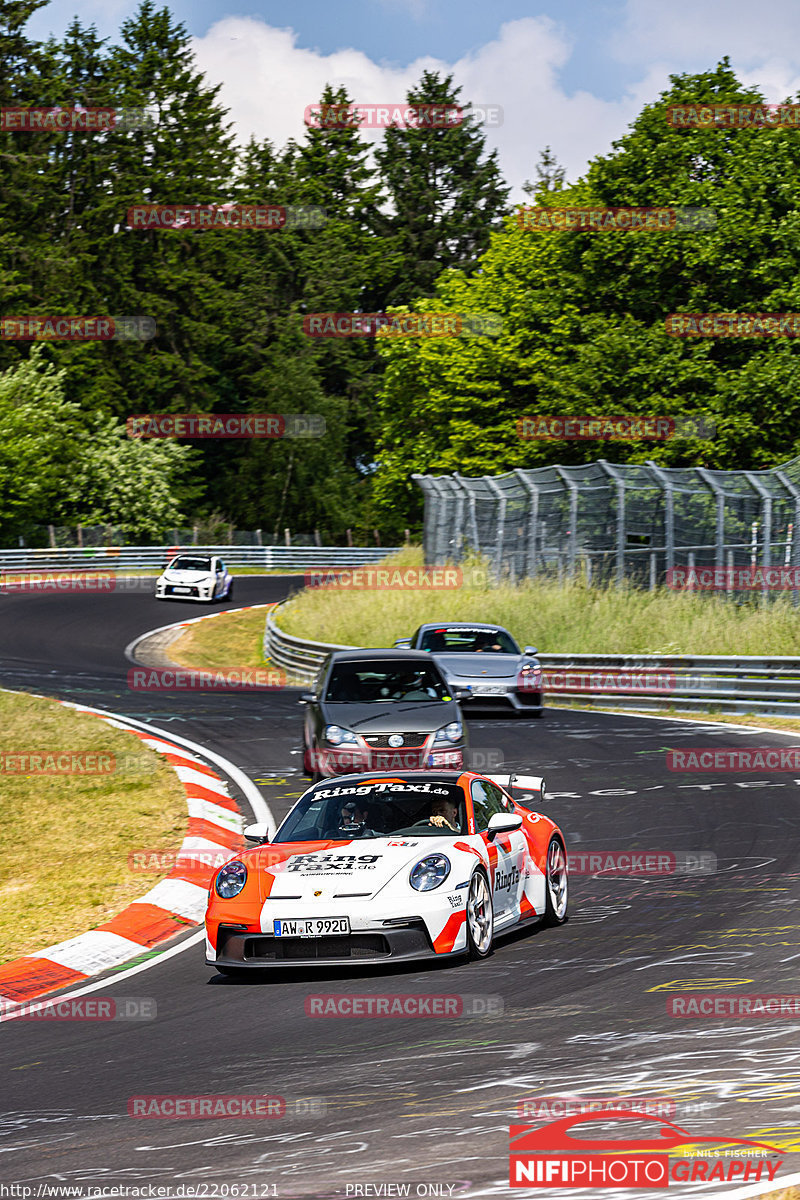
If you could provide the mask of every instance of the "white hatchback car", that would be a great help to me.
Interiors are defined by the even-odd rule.
[[[156,581],[155,599],[178,599],[212,603],[217,599],[231,600],[233,595],[233,580],[220,557],[184,554],[172,559]]]

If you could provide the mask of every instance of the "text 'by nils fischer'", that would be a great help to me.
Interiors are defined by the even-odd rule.
[[[326,429],[326,419],[318,414],[301,413],[291,414],[140,414],[129,417],[125,423],[128,437],[143,439],[147,438],[230,439],[316,438],[324,436]]]
[[[0,340],[42,341],[149,341],[157,335],[155,319],[149,316],[68,316],[60,314],[46,315],[6,316],[0,317]]]
[[[525,232],[682,232],[713,230],[716,226],[716,214],[714,210],[689,207],[637,207],[626,206],[610,207],[591,206],[581,207],[537,207],[521,206],[516,213],[516,222],[519,229]]]
[[[127,227],[136,230],[167,230],[181,232],[214,230],[261,231],[316,229],[324,227],[328,220],[326,211],[320,206],[239,204],[233,201],[221,204],[141,204],[129,208],[127,214]]]
[[[462,336],[497,336],[502,332],[503,320],[500,315],[492,313],[480,313],[464,314],[444,312],[387,313],[345,312],[307,313],[303,319],[303,331],[307,336],[324,338],[373,337],[411,337],[428,338]]]

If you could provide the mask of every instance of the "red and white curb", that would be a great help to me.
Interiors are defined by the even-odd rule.
[[[65,701],[56,701],[67,707],[92,715],[139,738],[143,744],[166,757],[184,787],[189,817],[186,833],[170,874],[106,923],[90,931],[0,966],[0,1006],[23,1002],[82,981],[141,955],[152,947],[203,921],[211,879],[225,858],[231,858],[244,844],[242,836],[243,818],[223,779],[192,751],[196,750],[222,767],[244,790],[256,818],[275,828],[271,812],[255,786],[237,767],[202,747],[117,715]],[[217,866],[198,860],[201,856],[218,862]]]

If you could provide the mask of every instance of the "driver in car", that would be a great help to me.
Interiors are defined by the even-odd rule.
[[[485,633],[478,639],[476,639],[475,652],[502,652],[502,647],[497,640],[497,634]]]
[[[426,823],[443,829],[449,828],[452,832],[459,833],[460,829],[458,806],[452,801],[444,797],[436,797],[431,804],[430,816]]]

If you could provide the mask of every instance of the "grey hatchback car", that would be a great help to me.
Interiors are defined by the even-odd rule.
[[[458,701],[460,695],[445,680],[435,662],[425,653],[384,648],[333,652],[324,660],[313,691],[301,695],[300,702],[306,706],[303,737],[303,763],[305,772],[315,779],[356,772],[429,769],[463,769],[467,742],[466,731]]]

